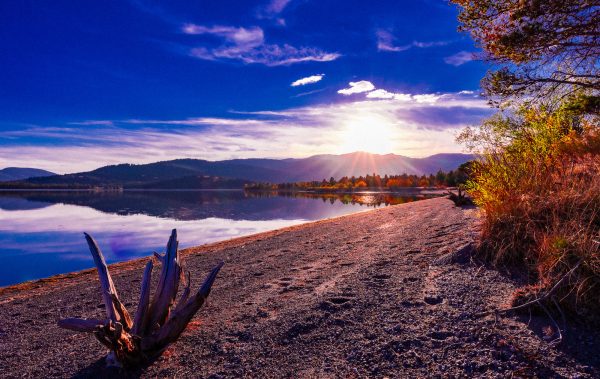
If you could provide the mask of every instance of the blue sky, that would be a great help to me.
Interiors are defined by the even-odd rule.
[[[0,166],[34,166],[62,173],[89,169],[120,162],[140,163],[182,157],[217,159],[257,157],[299,157],[323,153],[341,153],[359,150],[415,156],[461,151],[452,138],[460,128],[476,123],[490,112],[484,100],[477,96],[479,81],[487,69],[484,63],[472,57],[477,50],[468,36],[457,32],[457,9],[443,0],[318,1],[314,0],[200,1],[22,1],[0,2]]]

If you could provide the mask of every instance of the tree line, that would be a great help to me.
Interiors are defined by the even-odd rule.
[[[251,190],[279,190],[284,191],[307,190],[331,191],[346,190],[351,191],[365,189],[394,189],[416,187],[454,187],[465,183],[468,178],[467,172],[468,168],[468,164],[464,164],[456,170],[451,170],[446,172],[439,170],[436,174],[424,175],[407,174],[395,175],[387,175],[382,176],[375,173],[362,176],[344,176],[338,179],[333,177],[319,181],[307,181],[289,182],[276,184],[267,182],[247,184],[244,189]]]

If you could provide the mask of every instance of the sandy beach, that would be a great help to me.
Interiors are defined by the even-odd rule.
[[[0,372],[2,377],[108,377],[118,375],[134,377],[278,378],[449,377],[599,377],[599,333],[580,325],[568,325],[563,344],[555,349],[544,338],[543,328],[551,324],[542,315],[474,318],[475,313],[503,306],[520,281],[465,255],[453,260],[437,259],[460,250],[477,239],[477,209],[457,207],[447,198],[436,198],[320,221],[188,249],[182,255],[196,288],[210,268],[222,259],[225,263],[208,301],[182,336],[152,365],[128,372],[104,368],[106,351],[91,335],[58,329],[56,322],[61,317],[103,318],[104,310],[94,269],[0,289]],[[137,303],[142,269],[147,258],[110,266],[121,299],[132,311]]]

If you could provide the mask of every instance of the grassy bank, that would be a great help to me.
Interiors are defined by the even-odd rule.
[[[583,124],[580,131],[574,130],[566,112],[544,112],[536,109],[522,112],[519,119],[496,118],[489,121],[487,127],[492,128],[496,138],[500,129],[510,136],[510,143],[487,149],[482,160],[474,166],[469,190],[484,213],[483,231],[481,245],[482,254],[495,263],[525,267],[531,275],[531,284],[517,291],[512,298],[515,305],[539,298],[552,291],[552,296],[546,297],[546,305],[594,320],[600,321],[600,135],[594,131],[596,126]],[[518,129],[509,126],[515,122],[519,125]]]

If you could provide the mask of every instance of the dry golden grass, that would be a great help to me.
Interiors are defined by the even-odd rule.
[[[497,264],[525,265],[534,279],[533,284],[521,289],[514,294],[513,305],[519,305],[536,298],[548,291],[577,264],[582,262],[566,279],[549,300],[558,304],[567,311],[600,321],[600,136],[596,133],[588,133],[582,136],[573,133],[553,142],[543,154],[527,154],[529,146],[512,153],[489,154],[477,166],[471,193],[485,212],[480,252],[488,259]]]

